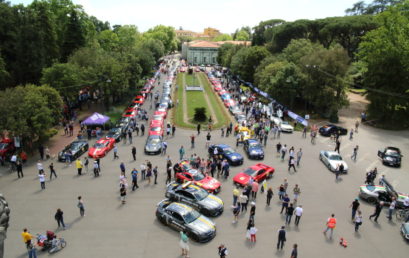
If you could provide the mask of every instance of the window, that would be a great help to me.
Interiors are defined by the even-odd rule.
[[[206,57],[203,57],[203,63],[206,63]]]
[[[195,55],[194,59],[194,63],[197,63],[197,57]]]
[[[217,58],[213,57],[213,61],[211,62],[216,63],[216,59]]]

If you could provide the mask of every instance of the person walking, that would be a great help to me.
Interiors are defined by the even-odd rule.
[[[351,159],[355,161],[356,161],[357,156],[358,152],[358,150],[359,146],[357,145],[356,145],[353,150],[353,154],[351,155]]]
[[[200,135],[201,128],[201,124],[199,123],[197,126],[197,134]]]
[[[206,136],[206,141],[205,148],[208,148],[210,144],[211,136],[210,132],[208,132]]]
[[[83,162],[85,169],[85,173],[88,173],[89,169],[88,165],[89,167],[89,161],[87,157],[84,157],[84,162]]]
[[[125,199],[126,195],[126,188],[124,184],[123,183],[120,189],[120,195],[121,203],[124,204],[126,203]]]
[[[327,231],[331,230],[330,231],[330,239],[332,239],[333,233],[333,231],[336,226],[336,222],[337,222],[334,214],[332,214],[330,218],[328,218],[326,225],[326,230],[323,231],[323,234],[326,236]]]
[[[179,150],[180,160],[183,160],[185,154],[185,150],[183,146],[181,146]]]
[[[354,129],[352,128],[351,128],[350,132],[349,136],[350,134],[349,140],[353,140]]]
[[[125,166],[123,162],[121,162],[120,165],[120,169],[123,174],[124,172],[125,174],[126,170]]]
[[[188,254],[189,251],[188,238],[187,234],[185,230],[181,231],[180,230],[180,234],[181,240],[180,238],[180,243],[179,243],[182,250],[182,257],[186,257],[185,258],[189,257]]]
[[[280,230],[278,231],[278,235],[277,250],[281,249],[282,250],[284,245],[286,241],[286,235],[285,226],[282,226]]]
[[[253,224],[250,228],[249,230],[250,236],[250,242],[251,242],[255,243],[256,241],[256,234],[258,230],[255,226],[254,223]]]
[[[80,212],[80,216],[83,217],[85,216],[85,208],[83,203],[82,196],[78,196],[78,200],[77,207],[78,207]]]
[[[359,209],[357,213],[355,216],[354,220],[355,228],[355,232],[358,232],[359,227],[362,225],[362,213]]]
[[[171,174],[172,170],[172,166],[170,165],[168,166],[167,167],[167,178],[165,182],[166,185],[171,182],[171,176],[172,178]]]
[[[157,184],[158,171],[158,167],[156,165],[153,169],[154,180],[154,184]]]
[[[296,171],[297,173],[295,166],[295,162],[296,164],[294,157],[290,157],[289,163],[288,166],[288,170],[290,173],[290,169],[293,168],[295,173]]]
[[[39,175],[38,175],[40,183],[41,189],[44,190],[45,188],[45,175],[44,171],[40,171]]]
[[[255,181],[254,181],[251,186],[252,186],[251,194],[253,199],[255,200],[257,196],[257,193],[259,188],[259,184]]]
[[[97,177],[99,176],[100,168],[99,170],[99,165],[97,160],[95,160],[93,164],[93,168],[94,176]]]
[[[220,257],[221,258],[226,258],[226,257],[228,254],[228,249],[224,246],[226,245],[222,244],[218,247],[218,254]]]
[[[300,148],[296,155],[297,155],[297,160],[296,164],[297,162],[297,167],[301,166],[300,165],[300,163],[303,153],[301,148]]]
[[[281,215],[285,209],[285,212],[287,212],[288,207],[290,200],[290,199],[287,194],[285,194],[282,200],[282,208],[280,212]]]
[[[22,166],[22,162],[19,160],[17,160],[16,164],[16,168],[18,177],[19,178],[21,177],[19,176],[24,177]]]
[[[351,203],[350,208],[352,209],[352,213],[351,220],[354,220],[355,218],[356,213],[359,209],[360,205],[360,203],[358,199],[359,198],[355,198],[355,200]]]
[[[144,124],[141,124],[140,126],[141,136],[144,136],[145,128]]]
[[[392,216],[394,211],[396,207],[396,198],[394,197],[392,197],[392,200],[388,209],[388,214],[387,218],[389,219],[390,222],[392,220]]]
[[[140,165],[141,175],[141,180],[145,180],[146,176],[146,167],[145,163],[143,163]]]
[[[288,209],[287,207],[286,216],[286,224],[290,224],[291,223],[291,219],[293,215],[294,211],[294,208],[292,203],[290,203]]]
[[[76,162],[76,166],[78,175],[82,175],[83,164],[81,160],[78,158],[77,158]]]
[[[295,208],[294,212],[295,218],[295,225],[298,226],[302,215],[303,214],[303,210],[302,205],[299,205],[299,206]]]
[[[239,195],[240,197],[240,192],[238,188],[237,187],[236,185],[233,190],[233,207],[236,206]]]
[[[244,194],[244,190],[243,190],[240,195],[238,201],[240,205],[241,209],[241,212],[245,211],[243,210],[247,211],[248,200],[248,196]]]
[[[297,183],[293,189],[294,197],[294,203],[296,203],[301,192],[300,188]]]
[[[176,135],[175,134],[176,128],[174,124],[172,126],[172,136]]]
[[[297,249],[298,245],[296,244],[294,244],[293,247],[291,254],[291,257],[289,258],[297,258],[298,254],[298,250]]]
[[[270,206],[270,203],[273,196],[273,191],[271,187],[269,187],[269,189],[267,191],[267,196],[266,194],[267,200],[267,205]]]
[[[151,181],[152,171],[152,169],[148,167],[146,170],[146,177],[148,181],[148,185],[150,185]]]
[[[50,166],[49,164],[50,174],[50,182],[52,179],[53,174],[56,179],[57,177],[57,175],[55,171],[53,162],[51,162]]]
[[[28,228],[24,228],[22,234],[21,232],[22,237],[27,249],[28,255],[29,258],[37,258],[37,254],[36,251],[37,251],[35,247],[34,236],[29,233],[27,229]]]
[[[133,146],[131,151],[132,155],[134,161],[136,161],[136,148],[137,147]]]
[[[132,191],[135,191],[135,189],[139,188],[138,183],[137,185],[137,180],[138,172],[135,167],[131,172],[132,184]]]
[[[55,214],[55,220],[57,221],[58,227],[58,229],[61,225],[62,226],[64,230],[66,229],[63,217],[63,211],[59,208],[58,208]]]
[[[278,188],[279,201],[280,200],[282,200],[285,194],[285,188],[283,184],[281,184]]]
[[[113,150],[114,156],[114,160],[117,159],[119,159],[118,153],[118,149],[116,145],[115,145]]]
[[[280,150],[281,154],[281,160],[283,161],[285,157],[287,151],[287,147],[285,143],[284,146],[282,146]]]
[[[373,217],[375,217],[374,221],[377,223],[379,222],[377,221],[380,214],[383,208],[384,204],[384,203],[385,202],[381,201],[376,204],[374,213],[369,217],[370,221]]]
[[[193,149],[195,146],[195,135],[193,134],[190,136],[191,140],[191,148]]]
[[[132,128],[129,128],[127,134],[128,132],[128,136],[130,144],[132,144],[132,138],[133,140],[132,133]]]
[[[237,223],[238,219],[238,215],[240,214],[240,207],[238,203],[237,203],[233,206],[233,210],[234,220],[232,222],[233,224]]]
[[[336,142],[336,146],[334,150],[336,152],[340,153],[340,146],[341,144],[339,140],[337,138]]]

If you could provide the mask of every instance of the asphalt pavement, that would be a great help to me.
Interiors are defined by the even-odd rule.
[[[271,206],[265,206],[266,194],[258,193],[255,225],[258,230],[256,243],[251,244],[245,237],[249,213],[240,214],[238,224],[232,224],[233,216],[231,209],[232,202],[233,176],[245,168],[258,162],[249,160],[245,155],[241,146],[235,147],[235,137],[221,137],[221,130],[213,131],[211,142],[229,144],[245,157],[244,164],[238,167],[231,167],[230,178],[221,180],[223,189],[219,195],[225,203],[225,212],[214,220],[217,224],[217,236],[209,243],[201,244],[190,241],[190,257],[217,257],[217,247],[223,242],[229,250],[229,257],[290,257],[292,245],[298,243],[299,257],[407,257],[409,246],[399,233],[400,222],[395,219],[390,223],[386,218],[386,208],[382,213],[377,224],[367,219],[375,208],[361,200],[363,223],[358,234],[354,232],[354,226],[350,219],[351,213],[349,206],[358,193],[359,187],[364,182],[366,170],[378,167],[378,175],[384,174],[400,192],[409,192],[409,131],[393,132],[367,127],[362,125],[353,140],[341,136],[341,154],[349,165],[349,172],[336,182],[334,175],[318,160],[319,150],[333,150],[335,146],[328,137],[318,137],[315,145],[311,144],[309,138],[303,139],[300,133],[282,134],[280,139],[269,139],[265,151],[265,158],[262,162],[275,168],[274,175],[267,185],[273,187],[274,195]],[[5,246],[5,257],[27,257],[26,250],[20,234],[25,226],[33,234],[53,230],[67,241],[67,247],[52,257],[180,257],[179,233],[161,224],[155,217],[156,204],[164,198],[166,174],[165,170],[166,156],[146,156],[143,152],[146,136],[134,137],[134,144],[118,143],[119,159],[114,160],[112,150],[101,162],[101,176],[95,179],[91,171],[79,177],[74,164],[70,167],[54,161],[58,178],[46,183],[46,189],[41,191],[35,163],[24,168],[25,177],[19,180],[15,173],[2,176],[0,180],[0,190],[8,200],[11,210],[11,219]],[[292,224],[287,227],[287,241],[283,251],[276,251],[277,232],[284,223],[285,217],[279,214],[281,204],[278,199],[277,189],[284,179],[288,178],[291,200],[293,196],[291,191],[295,184],[300,185],[301,191],[298,203],[304,207],[304,214],[297,228]],[[129,182],[132,168],[138,168],[147,159],[159,167],[158,185],[144,181],[138,181],[140,187],[133,193],[129,188],[126,205],[122,205],[119,199],[119,164],[124,161]],[[170,158],[175,163],[179,156],[178,150],[182,144],[188,157],[194,153],[202,157],[208,157],[205,145],[205,131],[196,137],[196,148],[190,149],[190,136],[194,131],[177,128],[175,136],[167,139]],[[287,159],[283,162],[276,156],[275,145],[280,142],[304,151],[301,164],[296,173],[287,171]],[[377,150],[386,146],[400,147],[404,155],[401,169],[384,167],[377,157]],[[335,214],[337,222],[333,240],[327,239],[322,232],[331,213]],[[66,231],[58,230],[54,215],[58,207],[62,209],[67,227]],[[81,218],[76,204],[79,194],[83,197],[86,217]],[[353,148],[356,144],[360,145],[357,161],[353,162],[350,158]],[[137,147],[137,162],[132,161],[131,146]],[[347,249],[339,245],[340,236],[348,241]],[[50,161],[44,161],[44,167],[48,168]],[[40,253],[39,257],[48,257],[47,253]],[[144,107],[151,113],[148,103]],[[161,83],[166,78],[162,74]]]

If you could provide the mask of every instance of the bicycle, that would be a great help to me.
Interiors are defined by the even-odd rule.
[[[404,219],[408,218],[409,214],[409,209],[407,208],[405,209],[400,209],[396,211],[396,218],[399,220],[406,220]]]

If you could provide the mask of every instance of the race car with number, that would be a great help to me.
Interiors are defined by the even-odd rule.
[[[191,181],[195,184],[201,187],[207,191],[211,193],[219,193],[221,189],[221,183],[217,180],[210,176],[206,175],[204,175],[199,171],[195,169],[188,169],[186,170],[182,170],[181,172],[177,173],[176,174],[176,178],[177,182],[181,183],[189,181]]]
[[[101,158],[105,157],[108,152],[114,148],[115,143],[115,139],[113,138],[103,138],[99,140],[89,149],[88,154],[88,156],[91,158]]]

